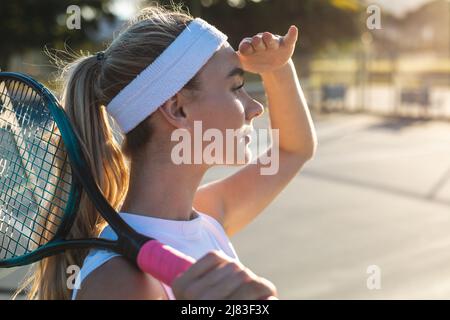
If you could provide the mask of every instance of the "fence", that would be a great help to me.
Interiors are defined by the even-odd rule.
[[[307,94],[310,107],[321,112],[345,111],[347,112],[364,111],[378,114],[450,120],[450,59],[435,59],[405,58],[396,60],[375,60],[361,64],[357,59],[350,59],[318,60],[311,62],[311,75],[302,84]]]

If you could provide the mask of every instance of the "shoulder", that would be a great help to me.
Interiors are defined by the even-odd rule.
[[[225,229],[224,229],[222,224],[216,219],[214,215],[209,214],[206,212],[199,212],[199,214],[202,220],[203,220],[203,224],[206,225],[209,230],[212,230],[217,231],[222,235],[226,235]]]
[[[104,299],[128,299],[139,300],[143,299],[152,300],[167,299],[166,293],[160,282],[151,276],[142,272],[123,257],[117,256],[112,258],[91,272],[82,282],[77,294],[77,300]]]

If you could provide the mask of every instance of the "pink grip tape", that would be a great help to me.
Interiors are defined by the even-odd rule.
[[[174,279],[188,269],[195,263],[194,259],[169,246],[163,244],[156,240],[150,240],[141,247],[137,257],[137,266],[144,272],[150,274],[170,287]],[[262,297],[261,300],[279,300],[275,297]]]
[[[194,259],[184,254],[169,246],[165,245],[158,241],[154,240],[150,240],[143,245],[138,253],[137,262],[138,266],[142,271],[150,274],[170,287],[175,278],[182,273],[184,273],[195,261]]]

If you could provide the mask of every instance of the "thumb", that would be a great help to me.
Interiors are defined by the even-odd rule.
[[[295,25],[291,25],[288,31],[284,37],[284,42],[289,45],[293,45],[297,41],[298,35],[298,29]]]

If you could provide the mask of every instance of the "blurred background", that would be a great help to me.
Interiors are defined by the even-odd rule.
[[[264,31],[284,35],[291,24],[299,26],[300,38],[293,59],[317,129],[319,145],[315,158],[307,164],[282,193],[254,222],[232,239],[241,260],[254,271],[275,283],[282,299],[450,299],[450,0],[199,0],[181,1],[189,11],[215,25],[229,36],[229,41],[235,49],[242,38]],[[45,83],[59,93],[52,80],[58,71],[44,51],[53,49],[95,53],[105,48],[115,32],[142,7],[153,2],[140,0],[51,0],[31,1],[0,1],[0,30],[0,70],[27,73]],[[27,269],[0,270],[0,298],[8,300]],[[246,90],[257,99],[266,104],[266,98],[259,76],[247,73]],[[208,171],[204,183],[227,175],[237,169],[219,167]],[[80,9],[80,28],[71,29],[69,21],[74,21],[73,5]],[[263,128],[268,126],[268,110],[254,125]],[[171,1],[157,1],[165,5]]]

